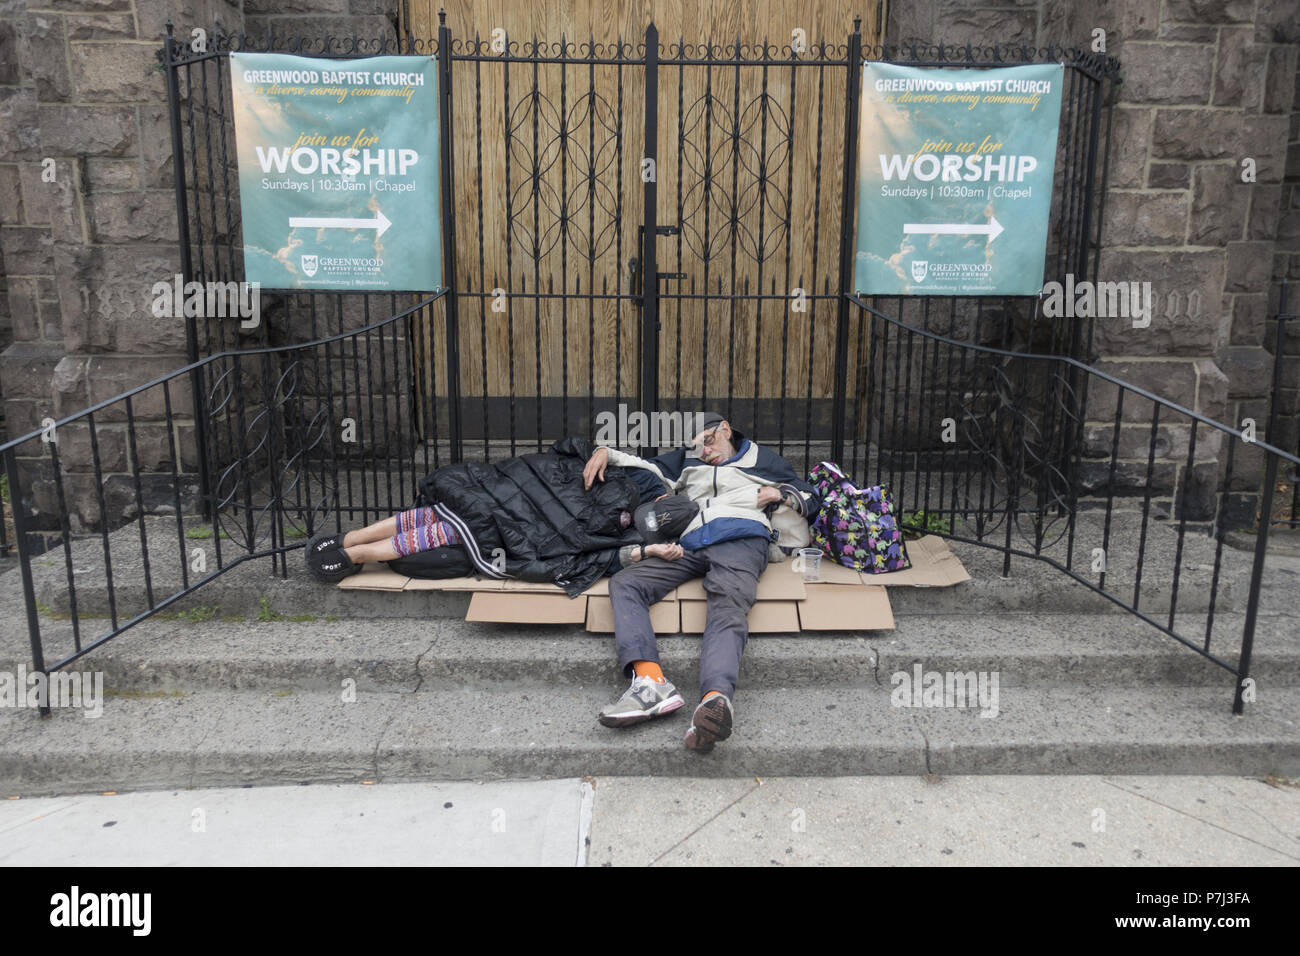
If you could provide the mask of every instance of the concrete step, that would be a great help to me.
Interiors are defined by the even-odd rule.
[[[523,626],[435,620],[281,621],[151,620],[131,629],[70,666],[73,670],[102,671],[108,687],[129,693],[207,688],[327,691],[350,679],[360,688],[400,690],[493,687],[507,683],[541,688],[567,683],[617,683],[613,635],[592,634],[570,625]],[[740,672],[745,689],[781,686],[854,686],[871,681],[888,685],[892,675],[921,663],[926,671],[999,671],[1002,680],[1030,686],[1062,682],[1091,686],[1199,686],[1231,692],[1232,674],[1152,627],[1130,616],[1006,612],[996,617],[960,618],[949,615],[899,616],[896,631],[752,635]],[[1300,686],[1300,631],[1290,619],[1259,618],[1251,673],[1259,684]],[[699,635],[660,637],[659,645],[666,673],[684,690],[698,683]],[[1210,648],[1222,660],[1235,665],[1244,615],[1217,615]],[[47,660],[73,651],[68,622],[49,622],[43,630]],[[23,633],[5,628],[0,659],[29,660]],[[1188,615],[1175,620],[1182,633],[1204,635],[1204,618]]]
[[[1217,593],[1210,588],[1215,577],[1216,541],[1188,531],[1179,555],[1175,527],[1153,521],[1148,529],[1139,589],[1137,559],[1140,524],[1130,516],[1115,516],[1110,533],[1105,581],[1091,570],[1091,550],[1106,540],[1103,520],[1087,512],[1078,518],[1072,570],[1128,604],[1137,592],[1139,610],[1167,614],[1172,601],[1180,611],[1208,612],[1213,592],[1215,612],[1245,611],[1253,553],[1224,546],[1218,557]],[[470,597],[467,593],[345,591],[315,582],[303,570],[300,550],[288,553],[289,577],[275,575],[268,557],[233,565],[195,593],[177,602],[173,609],[219,608],[222,615],[254,616],[268,608],[278,614],[426,620],[440,616],[463,619]],[[1126,613],[1118,605],[1040,559],[1012,556],[1010,576],[1003,577],[1003,554],[991,548],[952,540],[951,546],[973,579],[950,588],[889,588],[896,614],[995,614],[1010,610],[1051,610],[1093,613]],[[114,600],[119,618],[125,619],[150,608],[138,528],[131,526],[109,535]],[[155,605],[184,588],[175,519],[148,518],[148,576]],[[71,564],[79,615],[107,615],[110,609],[103,541],[85,538],[73,546]],[[1294,591],[1300,583],[1300,557],[1280,553],[1268,555],[1259,610],[1264,615],[1294,614]],[[71,612],[68,563],[61,549],[36,558],[32,566],[39,605],[56,615]],[[212,540],[186,540],[186,562],[192,562],[194,549],[203,550],[208,573],[219,567]],[[1062,537],[1041,553],[1065,567],[1067,541]],[[13,571],[0,579],[0,587],[19,588],[19,576]],[[226,541],[221,558],[228,566],[239,550]],[[1015,535],[1013,546],[1032,550],[1033,544]],[[995,535],[990,541],[1001,546],[1005,538]],[[1180,567],[1175,596],[1174,567]]]
[[[642,775],[743,777],[897,774],[1300,774],[1300,688],[1279,688],[1262,695],[1246,720],[1230,716],[1227,695],[1220,688],[1000,687],[996,717],[983,718],[979,709],[893,707],[889,686],[764,688],[738,693],[734,736],[707,756],[686,751],[682,744],[694,696],[680,712],[636,727],[613,730],[597,725],[596,713],[620,688],[571,681],[549,687],[359,692],[352,703],[333,692],[197,689],[178,696],[109,697],[99,719],[62,709],[46,720],[27,709],[0,721],[0,791],[7,796],[78,792],[330,782]]]

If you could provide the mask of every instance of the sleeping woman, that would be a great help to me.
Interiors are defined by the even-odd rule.
[[[492,464],[456,463],[439,468],[420,482],[414,507],[363,528],[311,538],[305,553],[308,570],[321,581],[336,582],[358,571],[365,562],[385,561],[396,571],[410,576],[439,578],[474,575],[556,583],[573,597],[589,588],[599,577],[651,556],[674,560],[682,555],[681,547],[669,539],[679,522],[683,528],[690,518],[671,507],[679,503],[667,497],[657,507],[650,504],[668,493],[658,477],[646,469],[607,468],[605,481],[584,489],[583,469],[593,447],[584,439],[566,438],[545,452],[523,455]]]

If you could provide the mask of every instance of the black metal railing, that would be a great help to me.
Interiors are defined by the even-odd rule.
[[[308,343],[217,353],[0,446],[0,472],[8,478],[34,670],[55,671],[185,598],[246,561],[270,557],[272,574],[288,575],[287,555],[319,530],[369,522],[411,505],[420,478],[440,465],[439,443],[417,423],[437,421],[409,380],[431,325],[445,320],[440,293],[381,320]],[[215,452],[209,493],[201,492],[194,428],[199,419],[209,422]],[[53,644],[42,637],[41,614],[62,622]],[[194,382],[201,383],[196,408]]]
[[[1019,352],[982,344],[978,321],[966,327],[965,339],[906,324],[861,297],[850,294],[872,352],[862,371],[866,386],[850,468],[863,482],[888,486],[899,509],[914,516],[908,526],[1002,552],[1004,577],[1010,573],[1012,555],[1041,560],[1235,675],[1234,713],[1241,713],[1263,583],[1264,559],[1279,470],[1294,484],[1300,459],[1265,440],[1276,433],[1284,352],[1284,320],[1277,325],[1272,410],[1267,432],[1260,436],[1224,424],[1068,356]],[[1258,527],[1240,634],[1214,641],[1227,531]],[[1184,587],[1185,561],[1195,535],[1214,540],[1208,577]],[[1197,615],[1205,632],[1194,636],[1176,619],[1180,611]],[[1080,562],[1078,544],[1088,552]]]
[[[429,342],[426,355],[439,366],[414,369],[419,387],[432,391],[450,456],[488,461],[572,433],[592,433],[598,416],[626,406],[643,413],[720,408],[800,466],[845,454],[854,384],[849,363],[867,351],[839,293],[849,287],[855,234],[857,113],[863,59],[972,69],[1060,61],[1067,67],[1048,253],[1049,278],[1089,278],[1095,269],[1117,61],[1075,47],[865,44],[857,19],[845,43],[811,42],[805,50],[771,43],[661,41],[653,24],[636,43],[453,36],[444,19],[436,38],[392,37],[379,40],[214,34],[201,54],[170,38],[162,55],[169,79],[183,268],[187,279],[229,281],[243,277],[228,58],[232,51],[270,51],[343,58],[388,54],[440,54],[441,111],[448,322]],[[264,295],[263,323],[249,332],[201,316],[191,320],[192,361],[213,351],[299,342],[343,328],[319,323],[306,293]],[[984,320],[1003,347],[1091,358],[1088,323],[1044,320],[1024,296],[988,299]],[[351,293],[344,297],[352,310],[393,309],[386,295]],[[643,161],[655,160],[656,176],[642,177]]]

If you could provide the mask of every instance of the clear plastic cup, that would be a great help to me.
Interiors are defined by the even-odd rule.
[[[798,550],[792,566],[792,571],[803,574],[804,582],[816,582],[820,580],[820,562],[823,556],[821,550],[816,548],[804,548]]]

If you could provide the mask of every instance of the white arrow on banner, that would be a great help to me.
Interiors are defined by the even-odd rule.
[[[990,242],[994,240],[1004,229],[995,217],[990,217],[988,225],[947,224],[905,223],[903,229],[905,234],[951,234],[964,235],[987,234]]]
[[[290,217],[289,222],[290,228],[340,228],[363,229],[377,229],[377,237],[382,236],[392,223],[382,212],[378,212],[375,219],[343,218]]]

